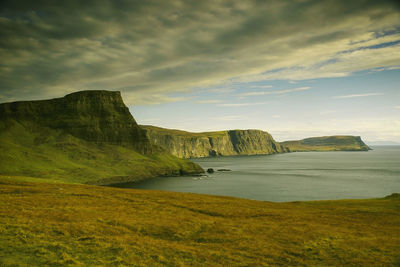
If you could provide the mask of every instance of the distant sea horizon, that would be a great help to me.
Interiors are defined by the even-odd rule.
[[[373,142],[364,142],[369,146],[400,146],[400,143],[392,141],[377,141]]]

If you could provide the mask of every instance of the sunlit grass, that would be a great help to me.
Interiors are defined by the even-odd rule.
[[[329,266],[369,265],[394,266],[400,264],[400,198],[396,196],[382,199],[275,203],[195,194],[111,188],[85,185],[23,182],[10,178],[0,178],[0,266],[34,265],[38,266],[77,265],[113,266],[196,265],[210,266],[221,265],[258,266],[262,265]]]

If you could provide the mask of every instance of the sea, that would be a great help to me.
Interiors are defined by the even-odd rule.
[[[133,184],[126,184],[121,186],[139,189],[161,190],[177,192],[186,192],[237,197],[265,201],[283,202],[294,201],[349,199],[380,198],[395,193],[400,193],[400,146],[375,146],[370,151],[350,152],[339,151],[331,152],[301,152],[267,155],[219,157],[190,159],[205,169],[213,168],[216,172],[202,176],[161,177]],[[227,169],[230,171],[217,171],[222,169]]]

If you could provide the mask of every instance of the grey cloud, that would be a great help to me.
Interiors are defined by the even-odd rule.
[[[120,89],[128,94],[137,96],[137,101],[132,98],[131,103],[149,103],[152,95],[157,95],[157,101],[172,101],[168,94],[201,86],[220,84],[225,80],[250,75],[256,75],[280,68],[291,68],[303,64],[318,64],[320,56],[312,52],[304,63],[296,60],[295,52],[316,45],[328,45],[368,32],[374,32],[378,35],[400,25],[398,5],[391,1],[280,1],[276,0],[266,1],[186,1],[182,0],[168,1],[157,0],[147,1],[110,0],[94,1],[71,0],[67,1],[15,1],[3,1],[0,5],[0,92],[3,96],[2,101],[14,98],[36,98],[57,96],[80,89]],[[328,52],[323,55],[329,60],[335,52]],[[323,75],[333,75],[331,71]]]
[[[332,98],[338,99],[355,98],[363,97],[376,96],[380,96],[385,94],[382,93],[368,93],[364,94],[356,94],[348,95],[336,96]]]

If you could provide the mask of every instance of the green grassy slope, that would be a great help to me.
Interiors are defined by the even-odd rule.
[[[139,180],[159,176],[178,175],[186,173],[197,173],[203,171],[199,166],[189,161],[180,159],[162,151],[146,154],[137,153],[133,148],[109,144],[98,144],[77,138],[60,130],[39,126],[31,122],[18,122],[10,120],[6,123],[0,122],[0,174],[7,175],[18,175],[52,179],[65,182],[105,184]]]
[[[291,152],[302,151],[367,151],[371,149],[363,142],[359,136],[325,136],[323,137],[314,137],[308,138],[301,140],[280,142],[281,146],[288,147]]]
[[[113,188],[80,185],[18,182],[0,177],[0,266],[157,266],[161,265],[174,266],[264,266],[268,265],[291,266],[398,266],[400,262],[400,200],[399,195],[381,199],[274,203],[215,196]]]

